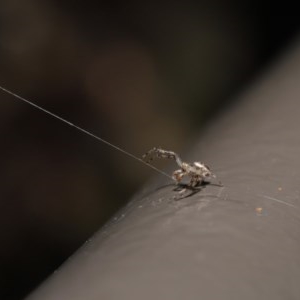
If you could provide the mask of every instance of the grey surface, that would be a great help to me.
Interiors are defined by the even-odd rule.
[[[300,299],[300,178],[299,174],[300,168],[300,47],[296,46],[291,53],[253,85],[247,92],[240,96],[240,100],[206,129],[189,155],[183,157],[186,161],[202,160],[212,167],[225,187],[208,186],[195,195],[179,200],[174,199],[178,192],[162,178],[144,188],[115,219],[98,233],[37,290],[28,297],[32,300],[123,299],[133,300],[138,299],[231,299]]]

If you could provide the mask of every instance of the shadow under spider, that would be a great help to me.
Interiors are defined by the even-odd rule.
[[[178,201],[192,196],[198,193],[204,189],[208,184],[204,183],[199,186],[193,187],[187,184],[179,184],[172,190],[178,192],[178,196],[174,196],[174,200]]]
[[[209,182],[205,182],[200,185],[193,187],[187,184],[182,183],[178,184],[175,184],[175,189],[174,187],[173,191],[177,192],[178,196],[173,196],[173,199],[176,201],[184,199],[192,196],[198,193],[204,189],[207,185],[211,185],[220,187],[224,187],[223,186],[222,184],[211,183]],[[174,183],[167,183],[156,188],[154,192],[156,192],[160,190],[170,186],[174,186]],[[153,193],[153,191],[150,191],[143,196],[146,197]],[[189,191],[186,193],[184,192]]]
[[[176,201],[190,197],[198,193],[204,189],[207,185],[211,185],[220,187],[224,186],[222,184],[218,184],[206,182],[205,182],[200,185],[193,187],[187,184],[179,184],[172,190],[178,192],[179,196],[179,197],[174,196],[174,200],[176,200]],[[186,191],[188,191],[189,192],[185,194]]]

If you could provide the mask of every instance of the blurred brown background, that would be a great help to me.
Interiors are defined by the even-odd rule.
[[[260,1],[208,1],[161,1],[157,3],[137,1],[115,2],[72,1],[2,0],[0,4],[0,84],[19,94],[139,156],[155,145],[181,152],[189,147],[193,135],[200,131],[203,124],[215,111],[223,107],[284,49],[299,28],[296,4],[288,2],[270,5]],[[0,299],[20,299],[44,279],[102,225],[149,177],[156,174],[144,166],[0,91],[0,163]]]

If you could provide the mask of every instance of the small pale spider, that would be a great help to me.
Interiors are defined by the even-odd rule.
[[[175,160],[178,165],[180,169],[173,172],[172,178],[179,184],[184,176],[190,176],[190,181],[188,186],[195,187],[202,184],[207,182],[207,183],[211,182],[212,178],[216,178],[216,176],[210,171],[209,167],[200,162],[187,163],[182,161],[178,154],[172,151],[163,150],[163,149],[155,147],[143,155],[143,159],[148,163],[152,161],[155,157],[158,158],[164,158],[171,159]]]

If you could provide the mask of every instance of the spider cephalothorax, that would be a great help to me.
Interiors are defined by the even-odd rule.
[[[210,171],[209,167],[200,162],[187,163],[182,161],[178,154],[172,151],[164,150],[160,148],[153,148],[144,155],[143,154],[143,158],[146,162],[150,162],[154,157],[160,158],[164,158],[171,159],[175,160],[178,165],[181,168],[173,172],[172,178],[179,184],[184,176],[189,176],[190,178],[189,186],[194,187],[202,184],[205,182],[210,182],[213,176],[215,179],[215,175]]]

